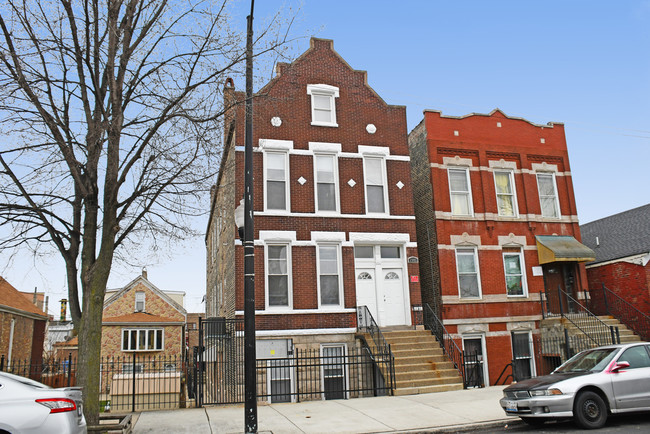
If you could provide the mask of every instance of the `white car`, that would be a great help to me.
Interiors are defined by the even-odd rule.
[[[598,428],[604,425],[609,413],[622,413],[636,411],[650,411],[650,343],[640,343],[612,345],[586,350],[568,360],[549,375],[532,378],[513,384],[504,389],[504,397],[499,401],[507,415],[520,417],[525,422],[534,425],[540,424],[552,418],[573,418],[578,425],[584,428]]]
[[[55,389],[30,379],[3,372],[0,372],[0,434],[9,433],[13,434],[60,433],[70,434],[87,433],[87,428],[82,409],[82,393],[80,388],[59,388]]]

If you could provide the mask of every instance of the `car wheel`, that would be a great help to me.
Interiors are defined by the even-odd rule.
[[[607,408],[602,398],[598,394],[588,391],[579,394],[576,399],[574,405],[574,420],[580,427],[588,429],[594,429],[602,427],[605,423],[607,419]]]
[[[542,418],[525,417],[521,417],[521,420],[527,424],[531,426],[539,426],[543,425],[546,421],[546,419]]]

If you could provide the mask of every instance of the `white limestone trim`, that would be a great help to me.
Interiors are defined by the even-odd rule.
[[[410,242],[410,234],[392,233],[349,232],[349,241],[353,243],[372,243],[376,244],[383,243],[395,243],[404,244]]]
[[[499,245],[481,245],[477,246],[478,250],[483,251],[499,251],[503,250],[503,246]],[[445,244],[438,244],[438,250],[454,250],[457,245]],[[526,251],[537,251],[537,247],[534,245],[527,245],[522,247]]]
[[[357,312],[355,308],[340,308],[338,309],[287,309],[279,310],[281,309],[265,310],[256,310],[254,315],[290,315],[295,314],[299,315],[310,314],[334,314],[353,313]],[[244,310],[238,310],[234,313],[237,315],[244,315]]]
[[[489,325],[484,323],[477,323],[475,324],[459,324],[457,332],[461,335],[472,334],[484,334],[489,332]]]
[[[503,159],[501,159],[497,161],[493,160],[489,160],[488,164],[490,169],[504,169],[516,171],[517,169],[517,163],[513,161],[506,161]],[[483,166],[481,166],[481,169],[483,169]]]
[[[545,162],[540,163],[532,163],[531,166],[533,171],[536,172],[552,172],[557,173],[558,171],[558,166],[555,164],[549,164]]]
[[[289,242],[291,247],[311,247],[316,246],[316,243],[308,240],[291,240],[284,238],[279,238],[277,239],[272,239],[262,240],[258,239],[254,240],[254,246],[264,246],[270,242]]]
[[[475,213],[474,216],[460,216],[452,215],[451,212],[441,211],[435,211],[436,218],[440,220],[472,221],[483,221],[487,220],[502,221],[520,221],[527,222],[550,223],[579,223],[578,215],[562,215],[561,218],[548,218],[541,215],[533,214],[524,214],[519,218],[505,217],[501,217],[493,213]]]
[[[386,156],[390,155],[390,147],[370,146],[362,145],[358,145],[358,153],[362,155],[377,155]]]
[[[482,334],[484,335],[482,336],[489,337],[509,337],[511,336],[511,332],[507,331],[490,331]],[[472,333],[465,334],[451,333],[450,334],[453,339],[461,339],[467,337],[467,335],[471,335]]]
[[[296,231],[268,231],[260,230],[258,239],[263,242],[268,241],[285,241],[296,242]]]
[[[541,315],[514,316],[504,317],[471,318],[449,319],[443,319],[444,325],[453,325],[470,324],[485,323],[483,324],[498,323],[518,322],[527,321],[539,321],[543,319]]]
[[[450,235],[451,244],[455,246],[458,245],[466,245],[481,246],[481,239],[479,235],[469,235],[466,231],[461,235]]]
[[[334,328],[330,329],[303,329],[281,330],[270,330],[256,331],[256,336],[294,336],[317,335],[328,335],[347,334],[356,333],[356,328]]]
[[[510,322],[506,324],[506,329],[509,331],[530,331],[535,330],[535,322],[533,321],[519,321],[517,322]]]
[[[510,296],[509,298],[505,292],[502,294],[483,294],[482,299],[472,298],[461,298],[457,295],[443,295],[442,298],[443,304],[453,304],[458,305],[462,304],[491,303],[509,303],[514,302],[518,303],[525,302],[532,302],[539,303],[539,297],[538,293],[529,294],[525,297],[521,296]]]
[[[374,214],[335,214],[327,215],[312,213],[293,213],[279,212],[271,210],[272,211],[255,211],[255,216],[272,216],[295,217],[329,218],[357,218],[367,220],[380,220],[384,219],[389,220],[415,220],[415,216],[409,216]]]
[[[510,246],[517,247],[521,247],[526,246],[526,236],[517,236],[512,233],[508,234],[510,235],[505,236],[499,235],[498,238],[498,242],[499,246],[509,247]]]
[[[262,139],[259,139],[259,147],[264,150],[272,149],[277,150],[293,150],[293,141],[289,140]]]
[[[445,167],[450,166],[460,166],[471,167],[473,166],[472,161],[471,159],[467,158],[462,158],[458,156],[454,156],[456,157],[443,157],[443,163]]]
[[[345,232],[337,232],[315,231],[311,231],[311,241],[315,243],[322,242],[346,242],[346,237]]]
[[[262,152],[271,149],[288,151],[290,155],[296,155],[313,156],[315,152],[333,152],[331,151],[326,151],[305,149],[267,148],[256,147],[252,149],[255,152]],[[376,153],[373,155],[383,156],[388,161],[397,161],[410,162],[410,156],[398,155],[386,155],[382,153]],[[363,155],[358,153],[345,152],[339,151],[337,153],[339,158],[363,158]],[[235,146],[235,152],[244,152],[245,150],[244,146]],[[367,155],[372,155],[374,153],[364,154]],[[259,140],[265,140],[264,138]]]
[[[311,95],[313,91],[320,92],[330,93],[335,97],[339,97],[339,88],[335,86],[324,84],[308,84],[307,87],[307,94]]]
[[[538,173],[534,170],[525,168],[517,169],[510,169],[508,170],[512,170],[516,174],[533,174]],[[485,171],[492,172],[496,167],[492,168],[491,164],[489,167],[484,166],[470,167],[470,171]],[[430,163],[430,168],[445,170],[449,167],[447,166],[449,165],[432,162],[434,163]],[[555,176],[571,176],[571,172],[567,171],[563,172],[557,171]],[[452,158],[450,157],[442,157],[445,158]]]
[[[308,142],[309,150],[313,153],[317,152],[326,153],[341,153],[341,143],[313,142]]]

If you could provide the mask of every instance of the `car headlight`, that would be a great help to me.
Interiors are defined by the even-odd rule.
[[[552,389],[536,390],[530,390],[529,392],[530,396],[548,396],[561,395],[563,394],[560,389],[554,388],[550,388]]]

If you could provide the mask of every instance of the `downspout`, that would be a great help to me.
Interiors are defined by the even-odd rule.
[[[7,365],[7,369],[8,371],[11,366],[12,358],[12,352],[13,342],[15,327],[15,318],[12,318],[11,321],[9,337],[8,354]]]

